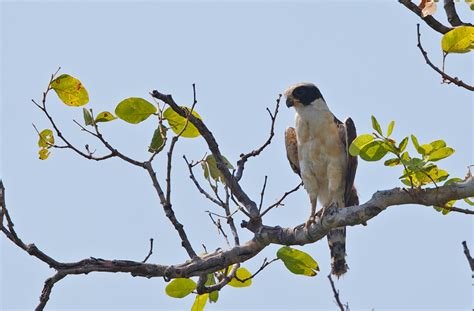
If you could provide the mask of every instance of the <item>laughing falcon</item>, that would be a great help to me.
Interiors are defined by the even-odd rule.
[[[357,158],[349,155],[348,147],[356,136],[356,130],[352,118],[347,118],[344,123],[339,120],[332,114],[319,90],[313,83],[299,83],[288,88],[285,93],[287,106],[296,108],[296,128],[288,127],[285,132],[285,141],[288,159],[293,170],[302,178],[304,186],[309,195],[311,203],[311,213],[307,225],[315,221],[315,215],[318,200],[323,210],[332,205],[340,208],[359,204],[357,192],[354,186],[354,181],[357,164]],[[345,227],[332,229],[327,236],[331,254],[332,273],[338,277],[345,273],[348,269],[345,259],[345,243],[346,231]]]

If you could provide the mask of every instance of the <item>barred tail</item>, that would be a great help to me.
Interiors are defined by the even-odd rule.
[[[338,278],[347,272],[348,268],[345,258],[346,254],[345,241],[346,243],[346,230],[345,226],[340,228],[337,228],[330,230],[327,236],[328,240],[329,248],[330,248],[331,260],[332,274],[336,275]]]
[[[341,227],[330,230],[327,236],[331,255],[331,261],[332,273],[338,277],[339,277],[346,273],[348,269],[348,266],[345,259],[346,255],[346,227]],[[351,190],[345,199],[345,206],[359,205],[359,200],[356,188],[353,185]]]

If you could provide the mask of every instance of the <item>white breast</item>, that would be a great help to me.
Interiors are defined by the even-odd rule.
[[[347,162],[345,148],[339,136],[339,132],[333,116],[322,99],[318,99],[315,103],[307,106],[296,107],[297,112],[296,117],[296,128],[301,175],[306,189],[312,200],[318,199],[323,206],[336,202],[339,204],[343,204],[344,191],[345,187],[345,174],[347,166]]]

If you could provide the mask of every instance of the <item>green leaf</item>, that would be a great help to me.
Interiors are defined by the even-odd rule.
[[[408,137],[405,137],[400,143],[398,147],[399,151],[399,152],[403,152],[405,149],[408,143]]]
[[[210,293],[209,294],[209,301],[210,303],[214,303],[218,301],[219,295],[219,291],[214,291]],[[207,282],[204,284],[207,286],[211,286],[216,284],[215,277],[213,273],[209,273],[207,277],[208,277]]]
[[[196,297],[191,309],[191,311],[200,311],[204,310],[209,294],[207,293],[200,295],[196,295]]]
[[[384,162],[384,165],[387,166],[395,166],[401,164],[400,159],[396,158],[391,158],[393,159],[389,159]]]
[[[375,116],[372,115],[371,118],[372,122],[372,126],[374,130],[376,130],[379,134],[383,136],[383,133],[380,125],[375,117]]]
[[[423,155],[429,155],[433,150],[433,146],[429,144],[424,144],[420,146],[420,149],[424,150],[422,152]]]
[[[471,206],[474,206],[474,201],[470,200],[473,199],[474,199],[474,198],[464,198],[464,201]]]
[[[168,296],[175,298],[182,298],[188,295],[193,291],[196,289],[196,283],[192,279],[186,278],[177,278],[175,279],[174,279],[166,286],[165,291]]]
[[[424,149],[421,148],[419,144],[418,139],[415,137],[417,136],[411,135],[412,142],[414,146],[418,153],[422,154],[423,156],[424,154]]]
[[[220,181],[224,183],[224,177],[218,168],[217,165],[216,161],[213,155],[208,155],[205,160],[205,165],[206,163],[207,171],[204,165],[202,163],[202,166],[204,170],[204,174],[205,178],[209,180],[209,176],[216,181]],[[223,156],[222,155],[223,160],[229,170],[235,169],[234,168],[230,162]]]
[[[361,149],[360,154],[359,154],[362,159],[366,161],[377,161],[381,159],[386,155],[388,151],[385,144],[381,141],[376,140],[378,141],[373,141],[367,144]]]
[[[148,150],[150,153],[154,153],[155,152],[163,146],[164,140],[161,133],[159,126],[154,132],[150,145]],[[165,131],[165,136],[166,134],[166,129]]]
[[[452,178],[448,180],[444,183],[444,185],[448,185],[453,183],[456,182],[460,182],[464,181],[460,178],[454,177],[456,178]]]
[[[449,173],[447,171],[440,169],[435,165],[426,166],[421,168],[415,169],[407,173],[399,178],[405,178],[409,183],[409,175],[412,179],[414,186],[418,187],[435,182],[440,182],[445,180],[449,177]]]
[[[308,254],[302,251],[286,246],[280,248],[277,252],[277,258],[281,259],[288,270],[295,274],[310,276],[315,276],[319,270],[317,262]]]
[[[107,122],[112,121],[118,118],[113,115],[113,114],[107,111],[106,111],[99,113],[99,114],[95,119],[96,124],[97,123],[102,122]]]
[[[349,148],[349,152],[351,156],[358,156],[360,152],[361,149],[366,145],[374,140],[373,136],[369,134],[362,134],[355,138],[351,144]]]
[[[454,153],[454,149],[453,149],[449,147],[442,147],[442,148],[435,151],[430,154],[429,155],[427,159],[430,161],[437,161],[445,158],[450,156],[450,155]]]
[[[442,50],[446,53],[466,53],[474,48],[474,26],[460,26],[450,31],[443,35],[441,42]]]
[[[48,129],[44,129],[44,130],[40,132],[39,136],[38,145],[41,148],[49,148],[53,145],[54,145],[55,140],[54,137],[52,130]]]
[[[446,147],[446,145],[445,141],[441,140],[437,140],[430,143],[430,144],[433,148],[434,152],[435,151],[444,147]]]
[[[209,180],[209,176],[210,176],[208,164],[205,162],[201,162],[201,166],[203,170],[203,172],[205,179]]]
[[[115,110],[115,114],[121,119],[129,123],[133,124],[137,124],[147,119],[152,114],[156,113],[157,109],[154,105],[144,99],[131,97],[124,100],[120,102],[117,106]]]
[[[50,151],[46,148],[41,148],[39,151],[39,159],[41,160],[45,160],[49,157],[50,153]]]
[[[395,123],[396,122],[392,120],[389,124],[388,127],[387,133],[387,137],[390,137],[391,133],[392,134]]]
[[[452,201],[447,202],[444,207],[437,206],[433,206],[436,211],[443,213],[441,214],[446,215],[451,211],[451,207],[455,204],[457,200],[450,200]]]
[[[250,286],[252,284],[252,279],[245,280],[245,279],[249,278],[252,276],[251,273],[246,268],[241,267],[236,270],[236,277],[232,278],[232,280],[229,282],[228,285],[232,286],[232,287],[247,287]],[[241,282],[240,280],[245,280],[245,282]],[[236,279],[236,277],[239,279],[239,280]]]
[[[185,129],[181,135],[182,137],[193,138],[200,136],[198,129],[190,122],[186,122],[186,118],[182,117],[177,113],[170,107],[165,110],[163,114],[163,118],[167,120],[170,126],[174,133],[179,134],[186,125]],[[201,119],[198,113],[193,110],[192,115],[199,119]],[[190,109],[181,105],[181,108],[187,110],[189,114]]]
[[[86,126],[94,124],[93,123],[93,118],[91,113],[88,109],[84,108],[83,107],[83,112],[84,122]]]
[[[87,91],[79,80],[67,74],[63,74],[58,77],[51,82],[50,86],[57,94],[63,103],[69,106],[81,106],[87,104],[89,100],[88,92]]]

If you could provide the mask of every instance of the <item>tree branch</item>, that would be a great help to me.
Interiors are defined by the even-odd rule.
[[[47,279],[45,282],[42,292],[40,296],[40,301],[38,305],[34,310],[39,311],[43,310],[49,300],[52,289],[55,284],[56,283],[64,278],[66,275],[62,273],[58,272],[53,276]]]
[[[348,306],[345,307],[340,300],[339,293],[339,292],[336,288],[333,280],[332,279],[332,278],[330,273],[327,277],[328,277],[333,293],[336,303],[341,311],[347,311],[349,310]]]
[[[234,175],[238,182],[242,177],[244,169],[245,164],[250,157],[255,157],[259,155],[267,146],[271,144],[272,139],[274,136],[274,128],[282,95],[280,93],[276,101],[275,109],[273,113],[267,108],[266,109],[270,116],[271,120],[270,134],[268,138],[262,146],[246,154],[241,154],[240,159],[237,163],[238,168],[237,169],[237,173]]]
[[[469,249],[467,245],[466,241],[464,241],[462,242],[464,253],[468,261],[471,271],[472,272],[474,273],[474,259],[471,257]],[[473,276],[474,278],[474,275]]]
[[[376,192],[371,199],[362,205],[348,207],[341,209],[331,207],[327,209],[323,218],[318,220],[308,228],[303,224],[293,228],[287,228],[263,226],[256,232],[254,238],[241,245],[236,246],[227,250],[219,250],[199,257],[191,255],[192,259],[181,264],[171,265],[150,264],[126,260],[107,260],[95,258],[84,259],[78,262],[68,263],[59,262],[49,257],[39,250],[32,244],[27,246],[16,237],[16,233],[12,232],[13,224],[9,216],[4,202],[5,198],[2,183],[0,190],[0,197],[2,221],[7,221],[7,227],[2,224],[2,231],[9,239],[27,252],[43,261],[58,271],[44,291],[48,296],[51,291],[52,285],[65,276],[72,274],[87,274],[91,272],[120,272],[142,277],[162,277],[166,280],[176,278],[200,276],[226,268],[232,265],[244,262],[254,257],[269,244],[292,245],[302,245],[315,242],[323,238],[332,229],[337,227],[358,225],[366,222],[391,206],[409,204],[417,204],[429,206],[435,205],[439,206],[443,202],[474,196],[474,177],[469,177],[465,181],[435,188],[423,189],[395,189]],[[164,198],[162,191],[156,190],[160,193],[160,198]],[[187,238],[182,240],[185,245]],[[189,251],[190,245],[185,247]],[[47,298],[41,301],[47,302]]]
[[[428,25],[433,29],[438,32],[442,34],[449,32],[452,28],[446,26],[441,23],[433,17],[434,16],[429,15],[425,17],[422,17],[422,10],[415,4],[412,1],[408,0],[399,0],[399,3],[403,4],[404,6],[417,15]]]
[[[172,208],[172,204],[167,199],[157,179],[156,174],[150,162],[145,162],[144,165],[145,168],[149,174],[152,180],[153,185],[159,197],[160,202],[163,207],[165,214],[171,222],[178,233],[181,239],[181,245],[187,252],[190,257],[193,258],[197,257],[197,256],[190,243],[187,235],[184,230],[184,226],[178,221]]]
[[[258,209],[256,203],[250,199],[246,193],[243,190],[235,177],[231,174],[224,161],[220,150],[216,141],[212,133],[202,121],[191,114],[189,114],[189,120],[199,131],[202,136],[205,140],[216,161],[217,167],[224,177],[225,183],[231,190],[233,195],[241,202],[248,212],[251,218],[252,226],[256,228],[261,225],[261,220],[258,213]],[[155,90],[150,94],[154,97],[169,105],[173,110],[181,116],[186,118],[188,115],[185,110],[176,104],[171,95],[166,95]]]
[[[456,11],[455,5],[453,0],[444,0],[444,7],[449,23],[454,27],[465,25],[472,26],[472,24],[470,23],[466,23],[462,22],[458,15]]]
[[[444,72],[444,71],[437,67],[432,63],[428,57],[427,53],[422,46],[421,43],[420,25],[418,23],[417,25],[417,38],[418,42],[417,46],[420,50],[426,62],[430,67],[441,75],[443,79],[443,81],[447,81],[451,82],[460,87],[462,87],[468,90],[473,91],[474,91],[474,86],[469,85],[460,80],[456,77],[452,77]]]

